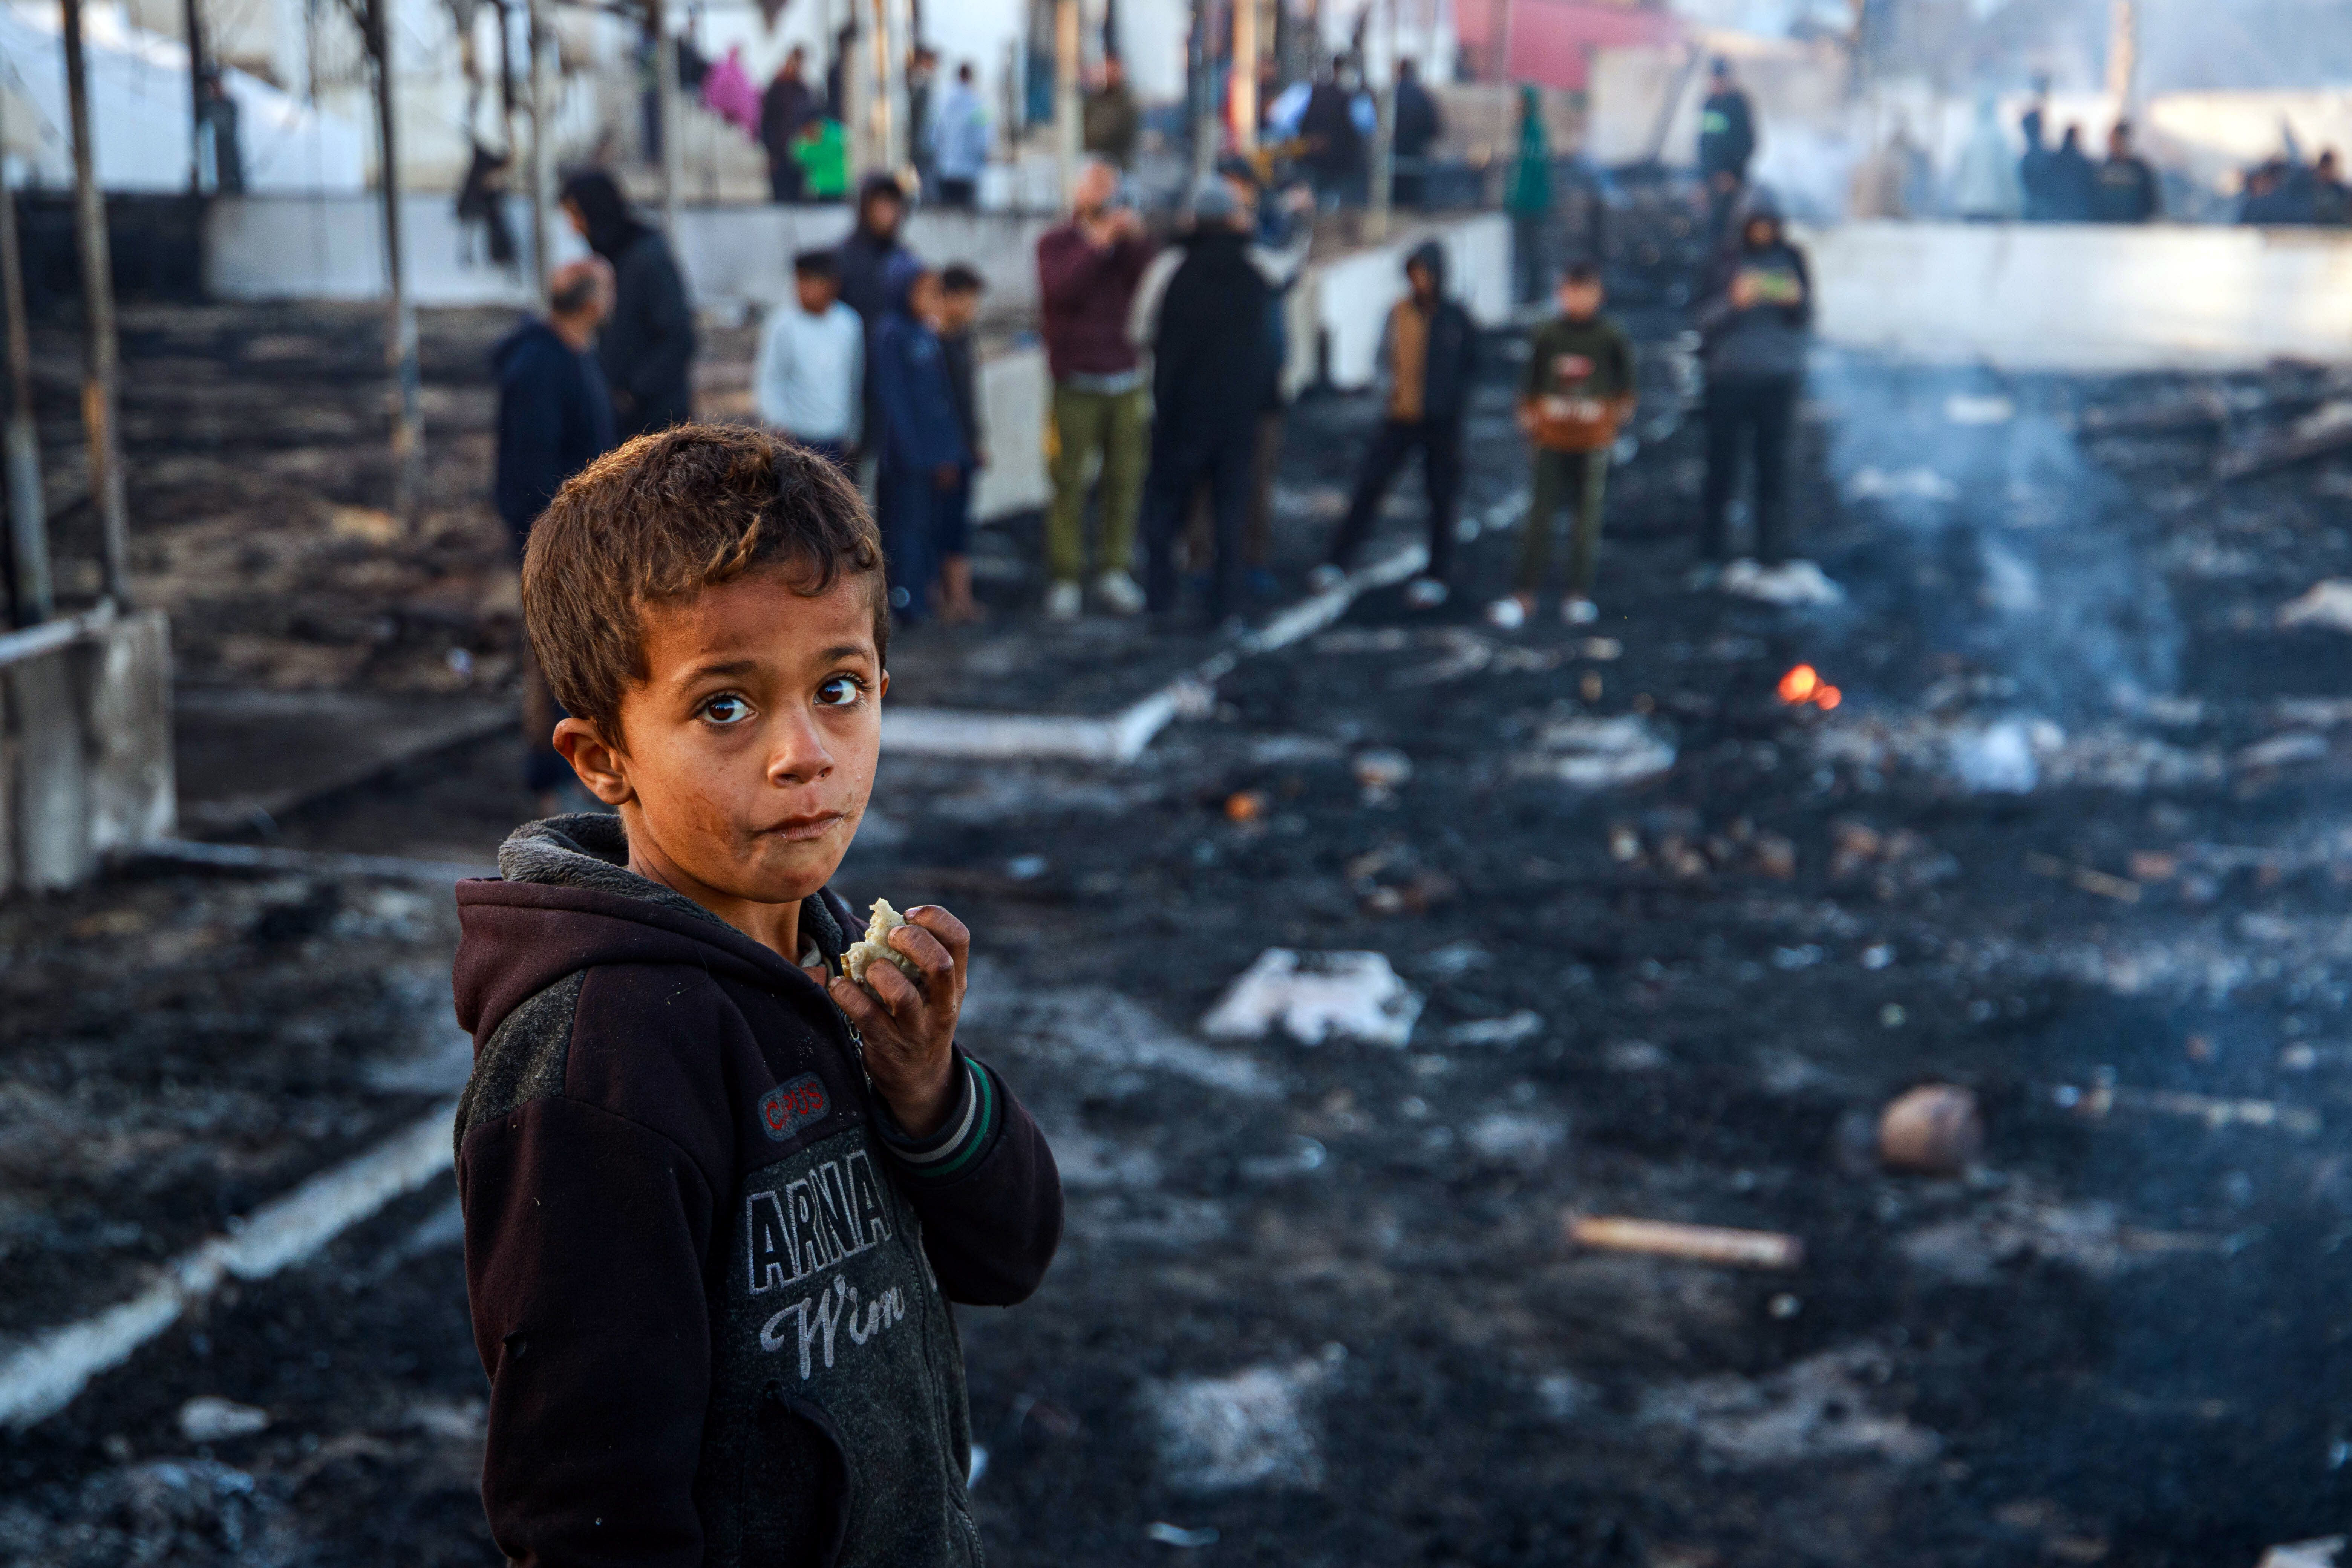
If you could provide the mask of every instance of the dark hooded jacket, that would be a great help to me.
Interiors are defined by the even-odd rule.
[[[889,309],[875,330],[870,358],[877,403],[881,414],[881,437],[867,442],[886,466],[908,472],[929,473],[943,466],[967,467],[973,461],[960,416],[949,359],[938,333],[909,309],[908,292],[921,268],[908,258],[893,268],[888,281]]]
[[[696,347],[695,323],[681,272],[665,237],[635,218],[611,176],[591,170],[567,181],[562,197],[581,209],[590,247],[614,268],[615,289],[613,311],[600,335],[599,356],[614,402],[619,436],[624,439],[691,419],[690,368]]]
[[[887,237],[869,231],[864,221],[867,208],[877,195],[887,194],[904,202],[898,184],[886,174],[868,175],[860,184],[856,225],[835,250],[841,300],[860,316],[867,328],[869,345],[872,332],[889,309],[888,278],[894,267],[913,258],[896,230]]]
[[[1803,250],[1785,239],[1777,208],[1759,202],[1741,218],[1738,240],[1717,267],[1699,318],[1705,362],[1711,379],[1794,379],[1805,374],[1814,309],[1813,289]],[[1730,295],[1734,282],[1745,275],[1759,288],[1760,297],[1744,309],[1733,305]],[[1760,247],[1748,241],[1746,227],[1760,217],[1773,224],[1773,237]]]
[[[458,883],[457,1018],[476,1039],[476,1063],[455,1126],[469,1305],[490,1393],[483,1494],[495,1541],[515,1564],[977,1564],[981,1551],[965,1492],[971,1442],[961,1349],[948,1301],[1010,1305],[1035,1289],[1058,1243],[1063,1206],[1053,1158],[1033,1122],[992,1070],[958,1054],[956,1102],[940,1133],[918,1142],[897,1131],[864,1078],[858,1044],[822,988],[794,965],[680,896],[626,871],[627,840],[617,817],[577,815],[524,826],[500,850],[501,879]],[[828,890],[801,906],[808,958],[836,971],[851,916]]]
[[[564,481],[615,444],[614,418],[600,366],[593,354],[574,350],[548,323],[533,318],[520,324],[497,345],[491,356],[499,388],[495,502],[518,545]]]
[[[1458,424],[1465,413],[1477,367],[1477,339],[1475,327],[1465,308],[1446,293],[1447,260],[1443,245],[1426,240],[1409,255],[1405,268],[1427,267],[1436,282],[1437,302],[1426,320],[1419,404],[1423,422]],[[1420,310],[1411,294],[1392,308],[1383,336],[1382,355],[1389,360],[1392,374],[1401,373],[1391,356],[1401,312]]]
[[[1160,308],[1153,349],[1154,450],[1166,454],[1202,452],[1255,428],[1269,384],[1277,374],[1269,312],[1272,289],[1247,255],[1248,236],[1223,227],[1197,230],[1181,241],[1188,253],[1171,277]]]

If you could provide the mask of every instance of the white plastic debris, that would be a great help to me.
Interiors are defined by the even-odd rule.
[[[2283,629],[2306,626],[2352,633],[2352,580],[2325,580],[2279,609],[2276,624]]]
[[[967,1482],[967,1491],[976,1487],[987,1471],[990,1460],[989,1451],[985,1447],[975,1444],[971,1447]]]
[[[2270,1547],[2261,1560],[2258,1568],[2336,1568],[2347,1543],[2347,1537],[2339,1535]]]
[[[1510,1047],[1538,1034],[1543,1026],[1543,1017],[1530,1010],[1522,1009],[1507,1016],[1474,1020],[1455,1025],[1445,1032],[1446,1043],[1454,1046]]]
[[[1329,1376],[1331,1360],[1304,1360],[1284,1366],[1260,1364],[1220,1378],[1190,1378],[1146,1384],[1143,1400],[1158,1433],[1160,1458],[1167,1483],[1181,1491],[1209,1492],[1258,1486],[1311,1489],[1320,1484],[1325,1470],[1308,1406],[1313,1394]]]
[[[1423,1000],[1399,977],[1383,953],[1359,952],[1307,952],[1276,947],[1265,951],[1234,984],[1202,1022],[1202,1032],[1215,1037],[1260,1037],[1277,1026],[1305,1045],[1315,1046],[1335,1036],[1399,1048],[1408,1045]]]
[[[1606,718],[1580,717],[1546,724],[1538,733],[1536,749],[1514,760],[1512,770],[1520,776],[1550,779],[1581,788],[1602,788],[1636,782],[1669,771],[1676,759],[1675,747],[1654,724],[1636,715]]]
[[[1860,469],[1846,481],[1845,493],[1848,500],[1951,501],[1960,495],[1959,486],[1934,470],[1922,466],[1890,471],[1872,467]]]
[[[180,1409],[178,1422],[184,1437],[194,1443],[209,1443],[255,1435],[268,1429],[273,1420],[267,1411],[215,1396],[199,1396],[186,1401]]]
[[[1825,575],[1816,563],[1797,559],[1769,569],[1748,559],[1735,562],[1722,573],[1718,586],[1727,594],[1785,606],[1843,605],[1846,596],[1843,588]]]
[[[1978,426],[2005,424],[2015,418],[2016,407],[2012,399],[2000,395],[1975,395],[1956,393],[1947,397],[1944,411],[1947,421],[1956,425]]]
[[[2030,733],[2024,722],[2005,719],[1976,730],[1956,732],[1949,741],[1949,765],[1955,777],[1972,792],[1990,794],[2030,794],[2040,783],[2040,772]]]
[[[1220,1531],[1213,1526],[1190,1529],[1165,1521],[1153,1521],[1146,1526],[1145,1534],[1148,1539],[1156,1542],[1180,1548],[1189,1549],[1203,1547],[1216,1543],[1220,1538]]]
[[[1541,1164],[1566,1141],[1567,1130],[1559,1120],[1524,1112],[1497,1110],[1483,1116],[1468,1128],[1464,1138],[1473,1152],[1486,1160],[1532,1167]]]
[[[2326,736],[2308,731],[2289,731],[2248,746],[2238,753],[2235,760],[2239,766],[2248,768],[2276,767],[2324,761],[2330,755],[2331,746]]]

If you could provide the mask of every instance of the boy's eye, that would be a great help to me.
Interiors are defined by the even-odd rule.
[[[851,675],[836,675],[826,679],[817,688],[816,698],[819,706],[844,707],[854,705],[863,693],[863,683]]]
[[[726,726],[740,723],[751,715],[751,705],[740,696],[730,693],[712,697],[702,705],[702,715],[715,724]]]

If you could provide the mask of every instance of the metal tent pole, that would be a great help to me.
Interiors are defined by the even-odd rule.
[[[550,0],[528,0],[528,27],[530,71],[530,168],[536,293],[541,310],[549,303],[557,202],[554,177],[554,121],[558,90],[556,48]]]
[[[656,119],[659,140],[659,195],[665,232],[675,247],[678,243],[678,211],[684,177],[682,135],[678,79],[678,41],[667,26],[664,0],[648,0],[648,17],[655,33],[655,61]]]
[[[405,278],[393,65],[385,11],[390,0],[368,0],[365,14],[368,50],[374,61],[374,91],[381,165],[380,177],[387,274],[386,365],[393,382],[394,512],[404,521],[413,521],[421,508],[425,482],[420,373],[415,317]]]
[[[18,624],[27,626],[46,620],[55,612],[37,426],[34,415],[28,328],[13,191],[0,180],[0,304],[6,311],[6,349],[11,396],[5,436],[6,484]]]
[[[1082,146],[1078,79],[1081,58],[1081,22],[1078,0],[1055,0],[1055,142],[1060,187],[1060,205],[1066,207],[1074,198]]]
[[[90,492],[100,520],[104,593],[120,605],[129,603],[127,502],[119,451],[118,386],[120,356],[104,200],[95,168],[83,33],[82,0],[61,0],[65,58],[75,171],[76,218],[81,270],[86,349],[82,412],[89,456]]]

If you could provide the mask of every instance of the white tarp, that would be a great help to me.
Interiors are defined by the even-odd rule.
[[[126,26],[117,6],[93,5],[87,8],[85,31],[97,168],[100,185],[110,191],[182,192],[187,188],[192,130],[187,51],[182,43]],[[360,190],[365,186],[365,150],[362,131],[345,120],[324,114],[251,75],[227,68],[223,80],[238,108],[238,134],[247,190],[260,192]],[[59,17],[56,6],[0,5],[0,97],[5,100],[6,150],[40,186],[69,185],[73,169]]]

